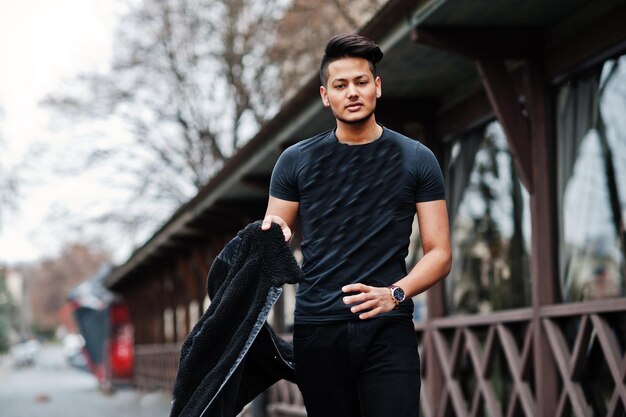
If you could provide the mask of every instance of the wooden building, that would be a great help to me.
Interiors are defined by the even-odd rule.
[[[626,226],[626,3],[622,0],[472,0],[390,0],[360,32],[378,42],[386,55],[379,67],[383,93],[376,113],[380,123],[421,140],[435,152],[445,173],[455,263],[449,278],[416,299],[416,333],[420,340],[423,378],[421,402],[423,416],[622,416],[626,414]],[[193,200],[181,207],[163,227],[108,278],[108,286],[123,296],[130,308],[135,330],[136,355],[135,383],[140,387],[171,389],[178,358],[178,346],[206,306],[205,281],[212,259],[237,230],[264,215],[271,171],[280,151],[297,141],[334,126],[334,121],[319,99],[317,74],[312,68],[310,81],[241,149]],[[296,387],[281,382],[268,392],[268,414],[278,416],[305,415]],[[280,331],[290,330],[292,299],[287,297],[273,311],[273,325]],[[419,256],[418,238],[413,251]]]

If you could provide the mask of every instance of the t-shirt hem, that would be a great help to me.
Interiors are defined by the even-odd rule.
[[[294,196],[281,193],[282,192],[271,191],[270,194],[273,197],[279,198],[280,199],[294,202],[298,202],[299,200],[299,198]]]
[[[445,194],[444,194],[438,193],[440,194],[426,195],[427,196],[421,195],[417,198],[415,200],[416,203],[433,201],[440,200],[445,200]]]

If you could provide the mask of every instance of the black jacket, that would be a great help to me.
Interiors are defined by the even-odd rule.
[[[284,240],[281,228],[273,224],[269,231],[262,231],[258,220],[239,232],[236,237],[227,244],[214,261],[209,272],[207,288],[211,304],[182,344],[179,366],[173,391],[173,401],[170,417],[235,417],[245,405],[274,383],[281,379],[294,380],[293,350],[291,345],[276,335],[266,321],[269,311],[282,292],[282,285],[286,283],[294,284],[303,279],[302,272]]]

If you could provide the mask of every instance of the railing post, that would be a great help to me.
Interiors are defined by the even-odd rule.
[[[529,100],[527,109],[531,127],[531,160],[533,191],[530,197],[532,225],[531,264],[532,301],[533,317],[532,321],[534,340],[534,371],[538,416],[553,417],[556,411],[558,382],[556,365],[552,356],[550,346],[543,328],[540,312],[541,307],[559,302],[560,297],[558,280],[557,259],[558,255],[557,244],[555,180],[553,135],[551,135],[551,126],[552,114],[549,87],[544,79],[538,60],[530,60],[526,66],[526,88]]]

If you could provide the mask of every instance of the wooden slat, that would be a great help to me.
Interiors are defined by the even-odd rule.
[[[571,379],[578,382],[582,381],[582,375],[587,357],[586,356],[588,347],[592,333],[592,326],[588,316],[584,315],[581,319],[579,326],[578,333],[572,352],[572,356],[569,364]]]
[[[481,406],[483,403],[483,398],[481,394],[481,390],[479,389],[475,389],[473,393],[473,395],[469,412],[470,417],[478,417],[481,410]]]
[[[450,400],[450,392],[446,389],[444,389],[440,398],[438,402],[437,411],[437,417],[447,417],[451,415],[452,411],[451,407],[453,406]]]
[[[530,377],[529,373],[531,368],[532,362],[532,352],[534,336],[533,327],[529,325],[526,331],[525,341],[521,355],[520,362],[520,378],[525,381],[529,381]]]
[[[488,332],[485,344],[485,352],[484,354],[485,360],[483,364],[482,375],[486,377],[492,373],[495,360],[497,346],[496,331],[495,326],[491,326],[488,331]]]
[[[434,413],[431,401],[430,402],[428,396],[421,394],[420,397],[420,404],[422,411],[423,417],[434,417]],[[422,385],[421,389],[422,393],[426,393],[430,392],[429,389],[429,385],[428,378],[422,378]]]
[[[537,415],[537,408],[528,383],[523,380],[520,369],[520,358],[518,350],[510,330],[503,325],[498,325],[497,328],[499,338],[504,351],[507,362],[514,384],[514,388],[517,392],[525,415],[529,417]]]
[[[616,388],[612,395],[607,408],[607,416],[612,417],[623,417],[623,411],[621,414],[619,409],[620,407],[620,394]],[[626,408],[622,403],[622,409]],[[624,387],[620,388],[623,392]]]
[[[597,314],[590,315],[592,322],[604,354],[608,367],[615,382],[618,383],[622,382],[622,377],[619,372],[621,364],[621,356],[619,352],[620,350],[615,336],[606,321]]]
[[[574,303],[546,306],[541,307],[540,314],[543,317],[548,317],[552,318],[594,314],[599,314],[615,312],[626,312],[626,298],[616,298],[614,299],[602,300]]]
[[[557,325],[551,319],[545,319],[543,322],[552,350],[555,359],[562,378],[563,385],[568,394],[570,403],[574,414],[579,417],[591,417],[592,413],[584,399],[584,393],[580,384],[570,380],[570,372],[568,367],[570,360],[566,341]]]
[[[461,328],[456,329],[452,345],[451,353],[449,359],[450,363],[451,375],[458,379],[461,366],[460,365],[462,359],[464,347],[462,333],[463,329]]]
[[[446,377],[446,383],[447,389],[445,395],[449,395],[455,412],[458,417],[468,417],[467,410],[467,405],[462,393],[460,385],[458,381],[454,376],[455,369],[451,367],[450,360],[451,356],[444,337],[439,331],[434,331],[433,338],[440,364]],[[440,414],[444,412],[445,402],[443,407],[440,406]]]
[[[514,309],[495,313],[487,314],[466,315],[452,316],[441,318],[431,320],[429,325],[437,329],[441,329],[462,327],[485,326],[490,326],[494,324],[530,321],[533,317],[532,308],[524,308],[520,309]]]
[[[562,390],[561,395],[560,393],[559,400],[557,406],[555,417],[566,417],[570,415],[571,409],[571,405],[568,400],[568,396],[566,390]]]
[[[511,394],[511,398],[507,409],[506,417],[513,417],[518,407],[519,399],[519,397],[515,389]]]
[[[441,410],[442,407],[437,408],[436,405],[441,403],[444,401],[445,383],[445,375],[443,369],[439,364],[437,351],[434,339],[434,335],[435,331],[430,326],[430,321],[427,321],[427,330],[424,335],[424,365],[422,368],[422,375],[427,375],[423,373],[427,372],[428,385],[424,392],[429,401],[433,406],[433,417],[436,410]]]
[[[602,349],[609,369],[615,385],[614,394],[616,393],[621,399],[623,405],[626,409],[626,390],[624,384],[623,376],[620,371],[622,363],[622,359],[617,339],[606,321],[596,314],[595,314],[590,317],[592,322]]]
[[[483,375],[484,363],[482,350],[476,336],[471,331],[466,329],[464,332],[465,337],[476,379],[478,383],[477,391],[481,392],[485,402],[485,407],[489,415],[495,417],[500,417],[501,415],[500,405],[493,389],[491,382]]]

